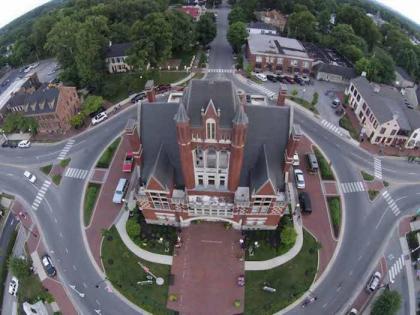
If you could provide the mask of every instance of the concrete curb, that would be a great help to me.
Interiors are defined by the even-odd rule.
[[[411,263],[411,257],[409,260],[410,263],[405,262],[405,269],[406,273],[407,281],[409,296],[408,303],[409,301],[409,314],[415,314],[416,312],[416,306],[414,301],[416,301],[416,297],[414,280],[413,271]],[[400,237],[400,242],[403,254],[405,255],[409,255],[410,258],[410,252],[407,241],[406,237],[404,236],[405,237]]]
[[[125,245],[133,254],[142,259],[151,262],[155,263],[168,265],[172,265],[173,257],[169,255],[163,255],[150,252],[141,248],[133,242],[126,232],[126,223],[128,219],[129,215],[129,211],[124,211],[119,217],[115,225],[122,240]]]

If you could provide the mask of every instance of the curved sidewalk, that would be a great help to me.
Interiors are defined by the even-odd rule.
[[[265,261],[245,261],[245,270],[250,271],[268,270],[279,266],[293,259],[301,250],[303,243],[303,237],[302,222],[294,216],[293,219],[295,228],[297,235],[296,241],[294,245],[287,253]],[[172,265],[173,260],[172,256],[152,253],[141,248],[133,242],[126,232],[126,224],[129,214],[127,211],[123,211],[118,218],[115,225],[123,242],[131,252],[141,259],[155,263],[158,263],[168,265]]]

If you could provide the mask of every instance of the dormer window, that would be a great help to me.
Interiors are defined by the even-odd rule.
[[[206,138],[209,140],[215,140],[216,138],[216,123],[214,119],[207,119],[206,122]]]

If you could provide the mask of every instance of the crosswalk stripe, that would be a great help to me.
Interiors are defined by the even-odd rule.
[[[66,171],[64,176],[77,179],[83,179],[87,176],[89,172],[88,170],[73,168],[68,168]]]

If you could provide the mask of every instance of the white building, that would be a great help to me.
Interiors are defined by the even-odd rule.
[[[113,44],[110,41],[106,54],[106,61],[107,69],[109,73],[117,73],[131,71],[133,67],[126,63],[126,59],[128,56],[128,50],[132,47],[132,43],[125,43]]]
[[[250,34],[262,34],[273,35],[277,35],[277,28],[272,25],[267,24],[263,22],[250,22],[247,27],[247,32]]]

